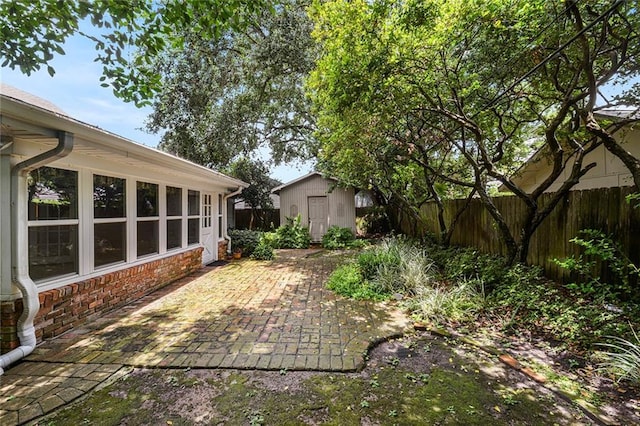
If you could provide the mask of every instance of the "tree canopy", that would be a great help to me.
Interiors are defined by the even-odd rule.
[[[405,184],[382,189],[403,195],[405,185],[415,186],[418,175],[433,202],[451,194],[479,197],[493,218],[504,240],[509,260],[525,260],[531,234],[562,198],[594,164],[583,164],[586,155],[611,135],[609,130],[596,136],[593,115],[601,88],[616,75],[638,76],[638,19],[634,7],[620,2],[573,2],[478,0],[335,1],[315,1],[311,13],[316,25],[314,34],[322,46],[322,54],[308,84],[318,113],[319,138],[322,142],[321,163],[332,175],[361,184],[370,182],[376,171],[400,170],[411,164],[422,172],[405,175]],[[520,163],[538,144],[552,166],[551,174],[531,192],[526,192],[510,179]],[[509,228],[491,199],[491,185],[503,185],[523,200],[529,210],[521,228],[515,232]],[[538,205],[538,198],[558,179],[563,185],[548,205]],[[419,205],[410,206],[418,220]],[[403,179],[403,173],[392,172],[397,179]],[[422,197],[404,202],[424,202]],[[447,225],[441,216],[441,229]]]
[[[231,29],[215,40],[194,35],[186,39],[185,47],[174,55],[159,57],[155,63],[162,78],[162,91],[153,104],[154,111],[151,115],[147,126],[152,132],[164,131],[161,143],[163,149],[199,163],[222,167],[237,156],[246,156],[261,148],[269,149],[274,163],[301,158],[306,159],[314,156],[313,135],[315,124],[303,86],[304,80],[314,66],[315,44],[311,37],[312,24],[305,11],[305,0],[284,0],[275,3],[273,13],[271,8],[263,8],[257,19],[241,30]]]
[[[45,66],[52,76],[56,70],[49,64],[54,55],[64,55],[64,43],[70,36],[79,33],[93,40],[96,46],[96,61],[103,65],[102,85],[113,87],[115,94],[127,101],[132,101],[139,105],[147,104],[161,89],[161,79],[153,65],[155,57],[165,55],[171,56],[175,50],[181,51],[190,37],[196,35],[203,39],[217,39],[230,29],[242,29],[271,3],[265,0],[167,0],[160,2],[152,0],[99,0],[91,1],[25,0],[7,0],[0,2],[0,50],[3,59],[2,66],[8,66],[13,69],[18,68],[27,75]],[[93,27],[94,31],[81,32],[81,26],[86,23]]]

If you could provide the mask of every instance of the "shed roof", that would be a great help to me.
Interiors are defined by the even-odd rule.
[[[230,191],[242,187],[248,187],[247,183],[151,147],[146,146],[68,116],[52,103],[7,85],[2,85],[0,96],[0,118],[2,133],[16,138],[35,141],[45,146],[49,145],[54,146],[57,142],[56,131],[65,131],[74,134],[75,144],[73,150],[92,157],[116,159],[122,163],[133,168],[143,168],[156,170],[175,177],[188,177],[216,183]]]
[[[273,188],[271,192],[275,194],[279,194],[282,189],[299,184],[309,179],[317,176],[325,179],[330,180],[337,182],[337,179],[332,178],[324,176],[319,172],[315,171],[308,174],[295,179],[279,186]]]

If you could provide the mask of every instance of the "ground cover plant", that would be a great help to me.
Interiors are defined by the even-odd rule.
[[[381,300],[396,299],[416,321],[460,331],[506,347],[526,358],[533,352],[545,352],[545,362],[554,363],[562,372],[558,372],[536,359],[531,359],[530,367],[542,371],[559,388],[571,394],[583,395],[592,403],[601,403],[602,396],[590,389],[598,389],[614,399],[621,380],[623,391],[638,395],[637,378],[640,361],[639,343],[633,329],[639,327],[640,309],[635,303],[617,298],[610,292],[595,294],[577,285],[563,285],[544,279],[541,269],[517,264],[509,267],[501,257],[487,255],[468,248],[443,248],[430,243],[417,243],[397,236],[359,254],[356,258],[336,270],[327,284],[337,292],[348,297]],[[407,256],[398,257],[399,251],[419,253],[420,267]],[[396,283],[392,290],[379,283],[388,281]],[[348,286],[342,286],[340,278],[347,276],[350,280]],[[532,342],[543,348],[532,352]],[[408,276],[413,285],[405,285]]]

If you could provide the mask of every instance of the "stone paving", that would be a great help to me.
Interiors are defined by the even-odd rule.
[[[162,368],[217,368],[286,370],[309,370],[346,372],[363,367],[365,353],[373,342],[403,333],[409,323],[402,313],[390,306],[361,301],[346,300],[325,289],[324,282],[341,258],[334,253],[321,253],[311,250],[279,251],[277,260],[272,262],[240,260],[218,268],[207,267],[133,303],[39,346],[29,357],[0,376],[0,425],[24,423],[56,409],[133,367]]]

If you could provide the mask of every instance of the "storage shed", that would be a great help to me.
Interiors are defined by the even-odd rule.
[[[355,233],[356,229],[355,216],[355,195],[353,187],[343,188],[337,187],[338,181],[334,179],[325,177],[318,172],[313,172],[275,188],[271,191],[280,196],[280,220],[284,225],[287,217],[301,216],[301,223],[308,226],[313,242],[320,242],[329,227],[334,225],[351,229]]]

